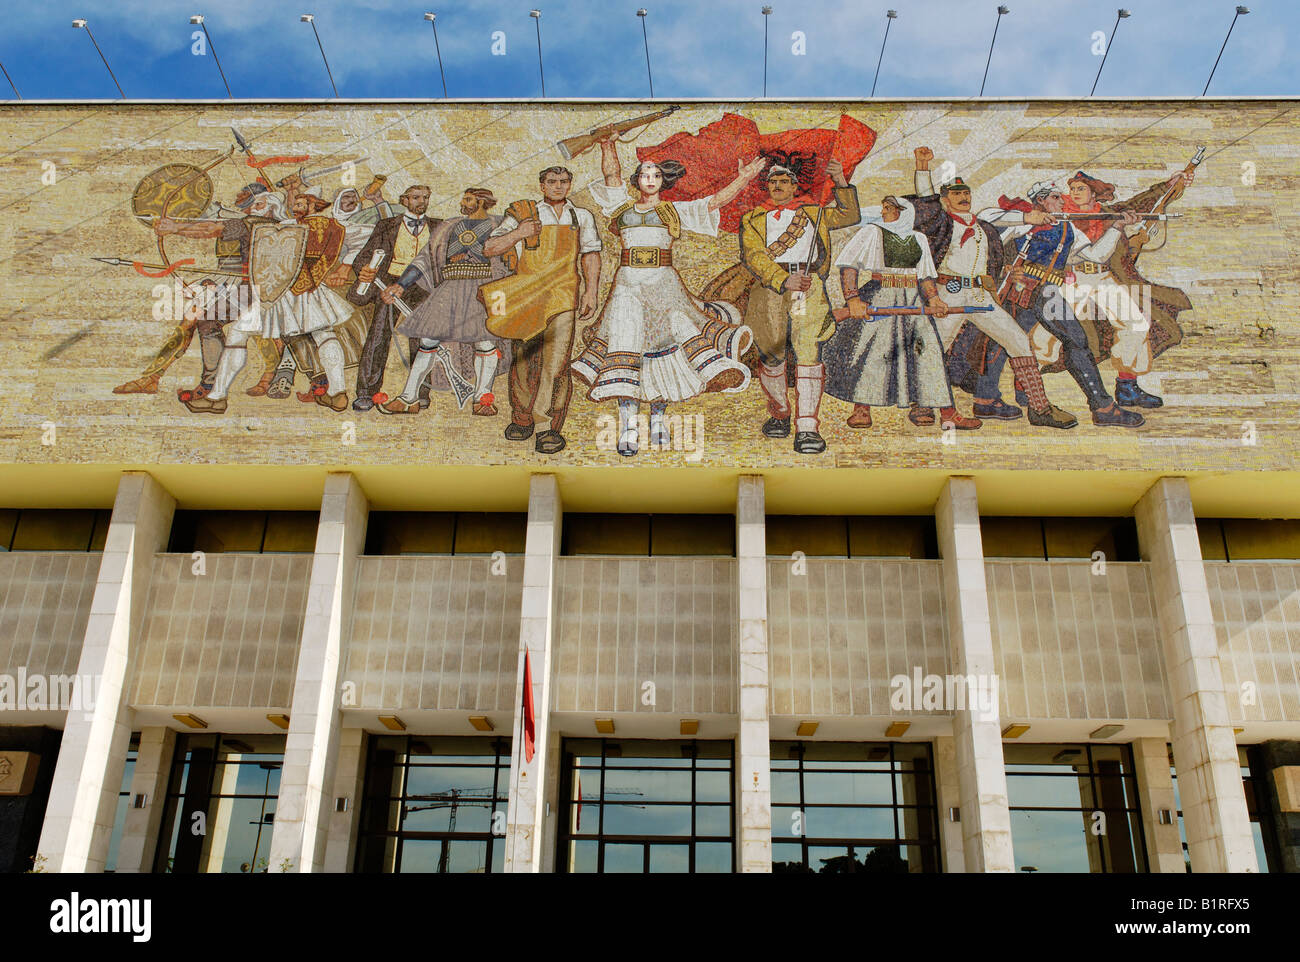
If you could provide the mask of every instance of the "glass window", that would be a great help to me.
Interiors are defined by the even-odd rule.
[[[179,735],[174,753],[154,871],[178,873],[263,873],[291,868],[269,865],[270,846],[285,743],[284,735],[202,733]]]
[[[772,811],[773,872],[786,873],[934,872],[940,870],[936,791],[929,743],[866,743],[778,742],[771,745],[773,806]]]
[[[356,871],[372,873],[483,873],[503,871],[511,741],[491,737],[375,736],[369,740],[360,822]]]
[[[0,513],[0,551],[100,551],[103,547],[111,514],[111,510],[3,509]]]
[[[309,511],[209,511],[177,510],[174,517],[167,551],[177,553],[189,553],[196,550],[211,553],[234,552],[257,553],[314,553],[318,526],[318,513]]]
[[[562,808],[559,847],[561,870],[573,873],[618,872],[731,872],[733,863],[733,781],[732,742],[576,739],[565,741],[561,779]]]
[[[1055,744],[1005,744],[1004,754],[1014,853],[1017,870],[1027,872],[1133,873],[1147,870],[1139,804],[1130,746],[1125,745]]]

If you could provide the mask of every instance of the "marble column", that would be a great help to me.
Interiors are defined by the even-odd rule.
[[[556,566],[560,551],[562,524],[562,504],[554,475],[534,475],[530,481],[516,687],[508,809],[506,823],[504,871],[509,872],[540,872],[549,860],[542,855],[543,841],[548,835],[545,787],[552,776],[547,769],[558,761],[550,748],[551,655],[555,620]],[[535,723],[534,752],[531,760],[526,759],[523,732],[524,671],[526,654],[530,666]],[[553,810],[550,819],[559,817]]]
[[[1149,564],[1165,669],[1173,713],[1172,742],[1191,865],[1196,872],[1255,872],[1257,865],[1236,745],[1221,674],[1217,638],[1189,488],[1184,478],[1161,478],[1134,507],[1142,556]]]
[[[957,477],[948,479],[936,505],[936,525],[942,564],[952,674],[990,678],[996,673],[977,497],[974,479]],[[982,713],[969,705],[953,712],[953,718],[965,870],[971,872],[1014,872],[1005,770],[998,713]]]
[[[363,728],[343,728],[340,735],[333,791],[329,803],[329,828],[324,871],[331,873],[348,873],[353,870],[365,773],[365,752],[367,735]],[[338,812],[335,803],[338,798],[348,799],[347,812]]]
[[[117,873],[151,873],[153,868],[176,738],[176,731],[165,727],[144,727],[141,732],[124,825],[118,851]],[[144,808],[134,808],[134,799],[142,795],[145,800]]]
[[[1148,871],[1155,873],[1185,873],[1186,869],[1177,822],[1174,788],[1170,768],[1166,738],[1139,738],[1132,742],[1138,794],[1147,852]],[[1160,824],[1159,813],[1162,809],[1171,812],[1170,824]]]
[[[765,491],[763,477],[746,476],[739,478],[736,509],[738,585],[738,648],[736,660],[739,671],[739,734],[736,747],[737,867],[743,873],[768,873],[772,872],[769,701],[768,592],[765,522]]]
[[[356,561],[364,548],[368,506],[364,493],[353,475],[337,472],[326,477],[299,655],[269,862],[269,871],[316,872],[324,871],[341,725],[339,690],[343,660],[344,627],[348,623],[353,602]]]
[[[94,678],[93,707],[68,712],[38,849],[47,872],[99,872],[105,866],[130,737],[132,714],[125,701],[136,631],[147,595],[154,555],[166,547],[176,502],[151,476],[142,472],[126,472],[119,482],[77,671],[79,678]]]
[[[952,822],[951,811],[954,807],[960,811],[961,804],[955,739],[951,736],[941,736],[934,739],[935,776],[936,780],[941,854],[943,868],[946,873],[965,873],[964,843],[961,821]]]

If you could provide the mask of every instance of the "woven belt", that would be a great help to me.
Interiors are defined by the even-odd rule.
[[[885,288],[914,288],[917,284],[916,273],[905,274],[872,272],[871,278]]]
[[[976,288],[984,286],[985,281],[993,284],[993,278],[987,275],[963,276],[943,274],[941,272],[938,276],[938,283],[942,285],[948,285],[955,282],[961,286],[957,289],[966,288]]]
[[[1027,276],[1042,279],[1046,284],[1061,285],[1064,281],[1064,273],[1058,270],[1050,269],[1042,265],[1030,263],[1023,265],[1022,271]]]
[[[621,266],[627,267],[646,268],[667,267],[672,265],[671,250],[654,247],[625,247],[621,253]]]
[[[491,275],[490,265],[467,262],[457,262],[444,265],[442,272],[444,279],[488,279]]]

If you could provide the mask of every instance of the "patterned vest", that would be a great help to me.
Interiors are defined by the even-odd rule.
[[[914,236],[901,237],[887,230],[882,230],[884,266],[890,268],[914,268],[920,261],[922,257],[922,252],[918,242]]]

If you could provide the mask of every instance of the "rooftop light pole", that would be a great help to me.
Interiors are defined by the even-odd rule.
[[[772,7],[765,5],[760,9],[764,19],[764,47],[763,70],[763,96],[767,97],[767,72],[768,50],[768,19],[772,12]]]
[[[201,26],[206,39],[208,48],[212,52],[213,59],[217,66],[222,80],[227,92],[228,98],[233,99],[233,95],[225,76],[209,34],[206,27],[204,15],[194,15],[190,17],[190,23]]]
[[[532,9],[528,14],[535,20],[536,28],[539,65],[539,75],[541,83],[542,93],[543,100],[546,95],[545,91],[544,72],[541,41],[540,34],[540,25],[541,13],[540,9]]]
[[[305,22],[310,24],[316,39],[326,67],[335,98],[339,97],[336,85],[333,79],[331,70],[316,27],[315,27],[313,14],[305,14],[300,16],[300,21]]]
[[[0,72],[3,72],[5,78],[9,83],[15,94],[18,100],[22,100],[21,94],[17,91],[16,87],[7,72],[2,63],[0,63]]]
[[[1000,4],[997,8],[998,19],[995,23],[995,28],[991,42],[988,57],[986,61],[986,67],[980,90],[980,96],[983,96],[984,89],[986,81],[992,54],[1001,17],[1011,12],[1008,7]]]
[[[891,9],[886,12],[887,22],[886,29],[883,40],[872,88],[871,96],[874,97],[879,74],[889,30],[893,19],[897,19],[898,15],[896,10]]]
[[[125,95],[117,79],[101,49],[98,45],[88,24],[87,20],[79,18],[72,21],[72,27],[79,29],[84,29],[102,60],[120,94],[121,98],[125,100]]]
[[[653,83],[650,58],[648,47],[648,36],[646,28],[646,23],[647,11],[644,7],[637,10],[637,15],[641,21],[643,29],[643,39],[645,47],[647,70],[650,92],[650,98],[654,100]]]
[[[1203,97],[1208,91],[1209,86],[1223,53],[1236,21],[1241,15],[1245,15],[1251,13],[1248,7],[1238,5],[1235,14],[1218,56],[1211,71],[1202,94]]]
[[[424,19],[432,24],[435,43],[435,47],[443,90],[443,97],[447,98],[447,90],[445,80],[445,75],[441,58],[436,29],[436,14],[431,12],[424,13]]]
[[[1121,8],[1117,11],[1117,19],[1115,25],[1112,30],[1110,37],[1107,41],[1102,60],[1091,90],[1089,96],[1093,96],[1103,68],[1108,56],[1110,46],[1113,42],[1120,21],[1127,18],[1131,15],[1129,10]]]

